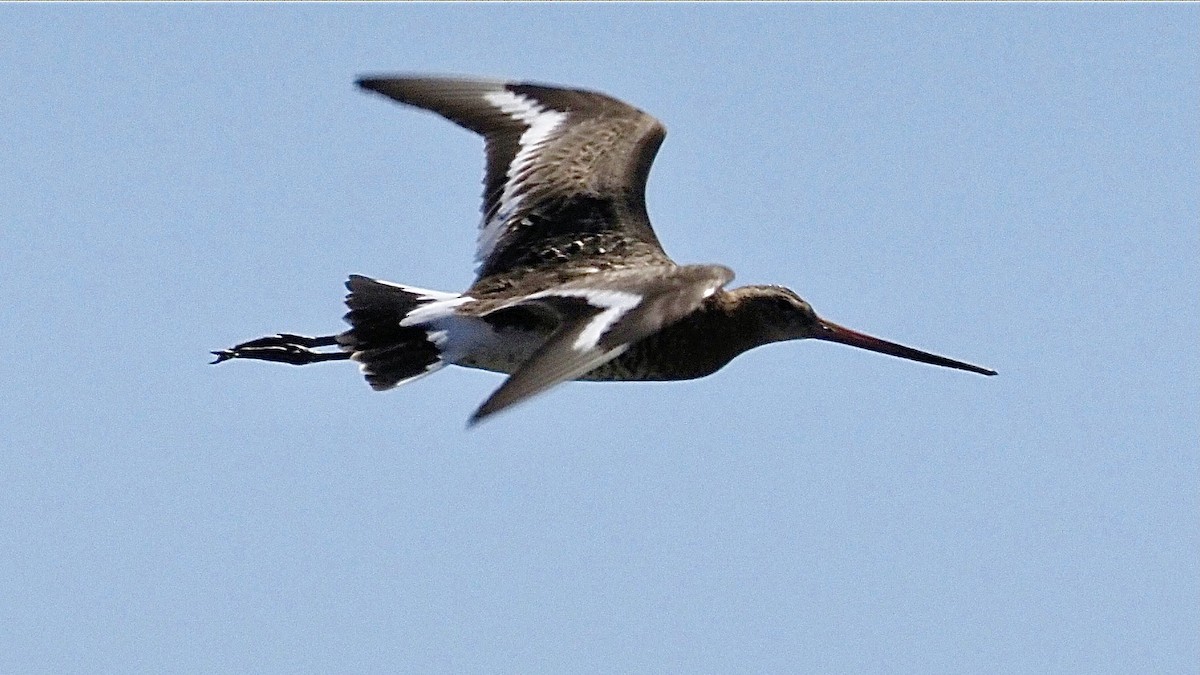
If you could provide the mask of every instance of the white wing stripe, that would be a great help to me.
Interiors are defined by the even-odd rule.
[[[484,261],[490,256],[504,232],[505,224],[520,205],[522,195],[520,191],[534,166],[538,151],[554,131],[567,117],[565,113],[546,109],[533,100],[506,90],[484,93],[485,99],[500,110],[528,126],[519,139],[519,149],[506,171],[507,180],[501,195],[496,213],[484,223],[478,239],[477,260]]]
[[[583,297],[591,306],[605,308],[588,323],[572,345],[573,350],[582,352],[595,348],[603,335],[616,321],[640,304],[644,296],[633,293],[611,290],[592,289],[566,290],[560,289],[536,293],[527,297],[531,299],[550,296]]]

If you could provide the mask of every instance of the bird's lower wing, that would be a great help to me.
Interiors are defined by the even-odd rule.
[[[471,424],[563,382],[577,378],[624,353],[631,345],[694,312],[705,299],[734,277],[730,269],[715,265],[694,265],[676,268],[649,278],[630,275],[599,275],[553,289],[532,294],[494,311],[501,311],[515,306],[535,304],[551,311],[560,318],[559,326],[541,347],[504,382],[480,407],[471,418]]]

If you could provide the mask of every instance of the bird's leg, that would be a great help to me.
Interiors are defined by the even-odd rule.
[[[290,334],[278,334],[245,342],[228,349],[211,352],[216,357],[212,364],[236,358],[260,360],[284,363],[295,365],[306,365],[318,362],[349,359],[351,354],[343,351],[329,352],[315,351],[311,348],[337,345],[336,335],[312,337]]]

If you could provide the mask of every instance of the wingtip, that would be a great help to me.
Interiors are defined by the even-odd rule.
[[[360,88],[372,91],[378,91],[382,78],[378,76],[362,76],[355,80],[355,84]]]
[[[510,404],[501,405],[497,405],[494,400],[495,396],[494,394],[486,400],[472,413],[467,422],[467,429],[472,428],[504,409]]]
[[[476,410],[467,420],[466,427],[469,430],[474,428],[492,414],[491,412],[486,412],[481,408]]]

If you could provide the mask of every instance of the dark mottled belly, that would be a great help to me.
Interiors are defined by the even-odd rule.
[[[601,381],[665,381],[694,379],[712,374],[728,363],[739,351],[727,340],[719,339],[700,317],[690,317],[633,345],[623,354],[578,379]]]

